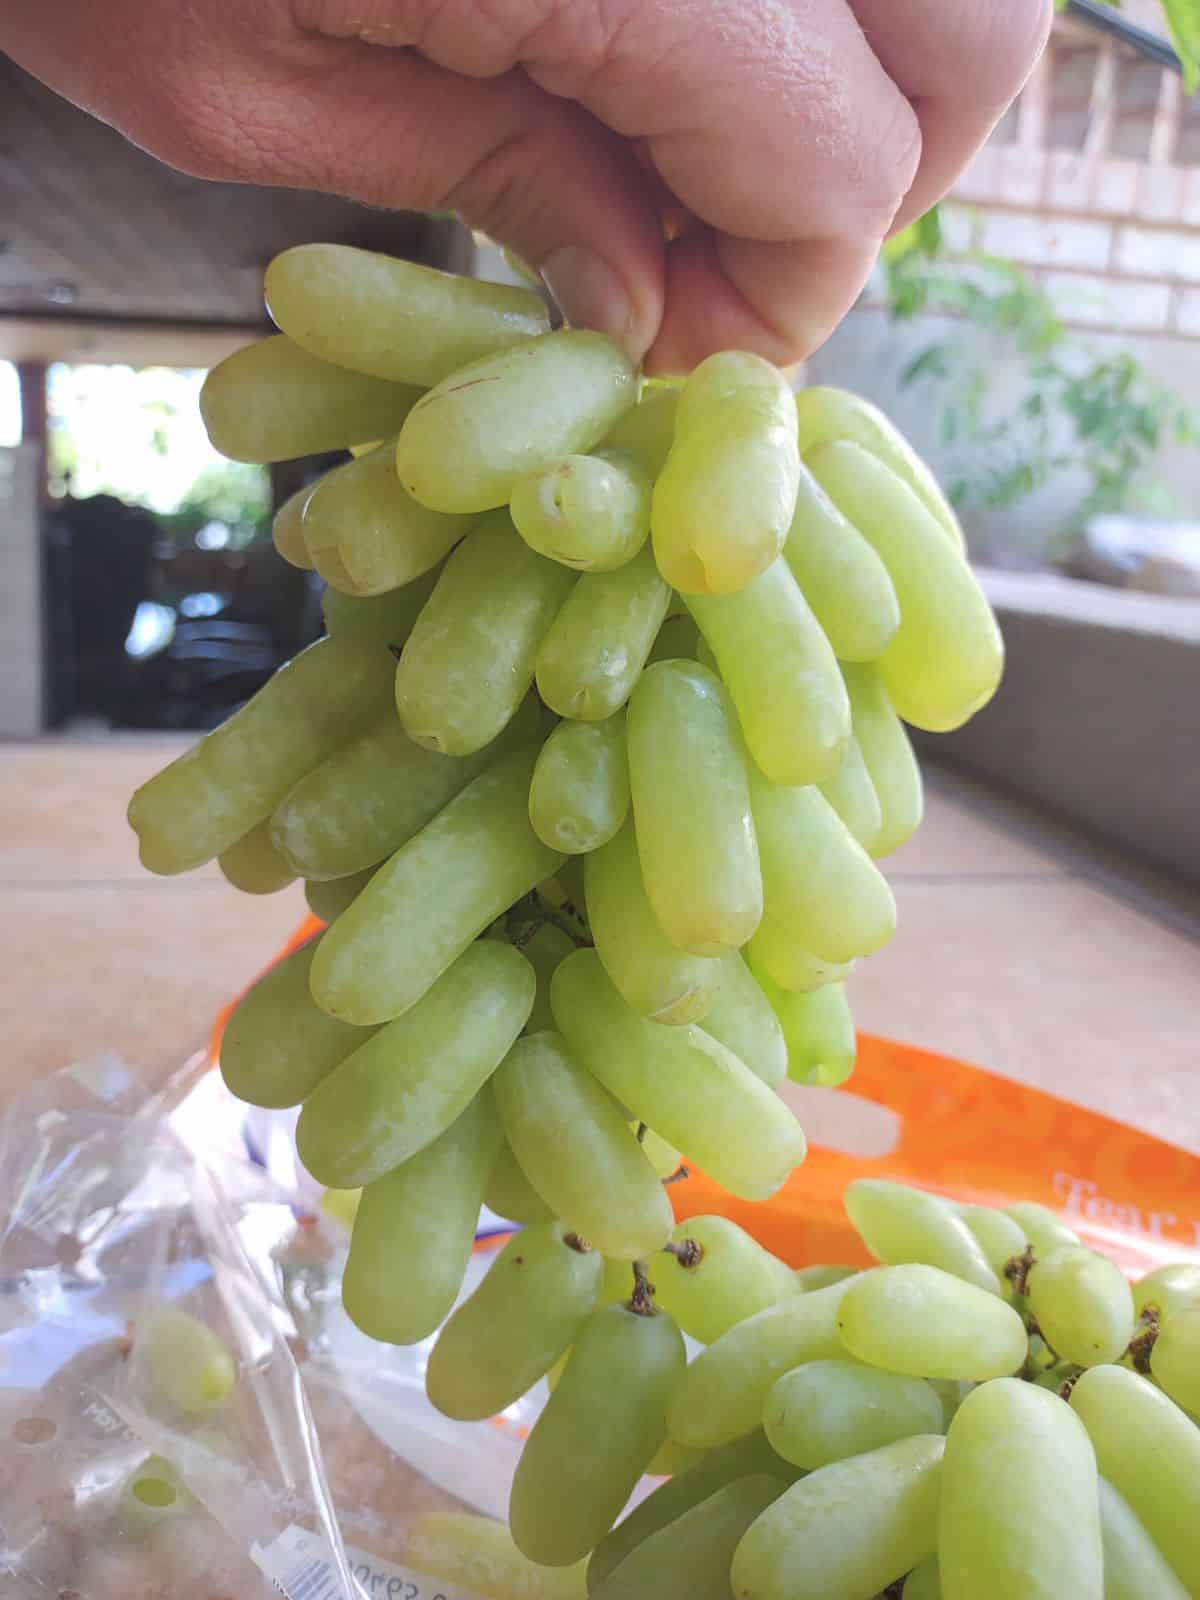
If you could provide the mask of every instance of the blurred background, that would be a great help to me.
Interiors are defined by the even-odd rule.
[[[1064,1051],[1088,1054],[1071,1093],[1200,1148],[1183,1080],[1195,1061],[1200,806],[1200,98],[1188,96],[1157,0],[1069,0],[1033,79],[946,203],[887,247],[862,302],[805,370],[804,381],[852,387],[884,406],[930,460],[955,501],[1008,642],[1009,670],[999,697],[968,729],[936,741],[929,828],[891,864],[906,922],[894,949],[868,964],[858,988],[863,1024],[1059,1087]],[[202,183],[171,172],[0,60],[0,746],[0,888],[5,896],[6,969],[20,1003],[14,1060],[53,1066],[90,1043],[168,1057],[269,954],[300,913],[295,889],[258,904],[234,898],[214,871],[165,888],[141,877],[121,820],[126,792],[197,732],[216,725],[321,629],[318,581],[283,564],[269,541],[272,508],[337,458],[261,468],[225,463],[207,444],[195,402],[207,367],[269,327],[261,301],[262,269],[277,251],[304,240],[337,240],[488,277],[503,271],[499,255],[450,218],[370,211],[326,196]],[[109,937],[124,940],[119,981]],[[1128,1072],[1143,1048],[1154,1069]]]

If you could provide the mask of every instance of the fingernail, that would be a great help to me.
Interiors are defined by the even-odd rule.
[[[631,299],[622,279],[602,257],[581,246],[563,246],[552,252],[541,264],[542,277],[568,323],[573,326],[606,333],[618,342],[636,359],[644,353],[644,345],[637,349],[634,333],[634,313]]]

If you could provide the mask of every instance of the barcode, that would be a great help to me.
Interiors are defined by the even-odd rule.
[[[330,1597],[337,1597],[339,1587],[336,1583],[333,1570],[327,1561],[319,1559],[310,1562],[294,1574],[290,1575],[285,1585],[285,1591],[290,1600],[326,1600]]]

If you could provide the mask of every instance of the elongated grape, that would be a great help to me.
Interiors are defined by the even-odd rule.
[[[641,1315],[621,1305],[609,1305],[594,1314],[581,1330],[561,1379],[527,1441],[514,1476],[510,1502],[510,1527],[518,1547],[532,1559],[551,1566],[567,1565],[587,1555],[610,1528],[666,1434],[666,1409],[687,1361],[681,1334],[667,1314]]]
[[[794,1270],[794,1275],[799,1292],[809,1292],[837,1284],[857,1274],[861,1268],[835,1264],[815,1264]]]
[[[1147,1307],[1154,1307],[1160,1321],[1180,1311],[1200,1306],[1200,1263],[1184,1263],[1180,1262],[1159,1267],[1146,1274],[1133,1285],[1135,1313],[1139,1318]]]
[[[552,1029],[555,1025],[550,1007],[549,992],[552,976],[559,963],[577,947],[573,938],[563,929],[548,921],[539,926],[532,936],[520,943],[519,947],[534,969],[537,982],[537,990],[533,1007],[524,1032],[531,1033]]]
[[[332,1015],[362,1024],[385,1021],[406,1011],[496,917],[555,870],[564,859],[540,843],[528,822],[528,790],[535,752],[522,750],[486,769],[381,868],[323,938],[312,972],[312,993],[318,1004]]]
[[[295,869],[276,850],[271,839],[269,819],[258,823],[219,855],[218,864],[223,875],[232,886],[245,893],[260,895],[276,893],[291,884],[297,876]]]
[[[1061,1245],[1080,1244],[1079,1237],[1063,1223],[1057,1213],[1047,1207],[1035,1202],[1016,1202],[1004,1208],[1005,1214],[1014,1219],[1022,1228],[1037,1257],[1044,1258]]]
[[[896,710],[906,721],[931,731],[945,731],[959,726],[993,696],[1003,666],[1003,646],[995,618],[970,568],[944,537],[941,527],[912,490],[865,449],[848,441],[821,446],[807,462],[837,505],[874,544],[888,570],[900,602],[901,620],[896,634],[880,658],[880,671]]]
[[[405,1559],[418,1571],[448,1583],[460,1585],[464,1592],[491,1600],[587,1600],[584,1563],[555,1569],[532,1562],[518,1550],[506,1525],[476,1515],[456,1512],[425,1512],[405,1535]]]
[[[917,1435],[824,1467],[797,1482],[754,1523],[737,1547],[731,1570],[733,1591],[739,1600],[870,1600],[934,1552],[938,1543],[938,1507],[944,1439],[937,1435]]]
[[[535,1224],[553,1219],[554,1212],[537,1193],[521,1168],[506,1139],[502,1145],[488,1182],[484,1202],[488,1208],[500,1216],[521,1224]]]
[[[713,957],[741,946],[753,935],[762,914],[762,890],[744,749],[732,703],[718,677],[697,663],[669,660],[645,670],[629,702],[627,733],[630,778],[638,851],[646,894],[662,930],[677,948]]]
[[[544,636],[575,580],[570,571],[535,554],[518,538],[505,511],[485,519],[452,554],[427,605],[417,619],[395,671],[396,704],[406,732],[418,745],[449,755],[464,757],[494,739],[513,715],[532,684],[536,657]]]
[[[540,751],[532,778],[529,800],[530,820],[536,834],[551,848],[575,855],[595,851],[612,839],[624,822],[631,803],[624,714],[620,712],[600,723],[564,720],[554,729]]]
[[[842,662],[842,670],[851,705],[854,740],[858,744],[880,808],[880,827],[868,851],[876,858],[886,856],[907,840],[920,824],[923,813],[923,787],[920,769],[907,734],[890,701],[877,665]]]
[[[783,374],[759,357],[742,352],[722,352],[701,361],[686,382],[678,404],[673,445],[654,487],[652,525],[655,557],[666,581],[685,594],[722,595],[743,589],[781,554],[795,506],[800,467],[793,398]]]
[[[320,1082],[306,1100],[296,1130],[297,1149],[306,1168],[321,1183],[344,1189],[370,1184],[426,1147],[459,1117],[502,1060],[528,1018],[536,982],[528,961],[509,945],[487,940],[471,944],[410,1009],[373,1035]]]
[[[404,422],[397,448],[397,466],[402,484],[421,503],[445,512],[479,512],[507,504],[517,480],[561,457],[590,450],[637,399],[638,378],[632,364],[614,342],[599,334],[577,330],[563,330],[528,340],[515,348],[469,363],[440,382],[417,402]]]
[[[1155,1381],[1177,1404],[1195,1416],[1200,1418],[1200,1305],[1168,1314],[1162,1325],[1150,1353],[1150,1370]]]
[[[431,511],[414,500],[401,485],[395,471],[394,442],[388,440],[369,453],[327,473],[313,489],[303,510],[302,533],[313,566],[335,588],[343,587],[342,574],[347,574],[353,595],[379,596],[416,579],[436,566],[469,530],[477,518]],[[332,551],[337,563],[331,569],[323,558]]]
[[[1098,1480],[1100,1522],[1103,1554],[1104,1600],[1188,1600],[1188,1593],[1127,1501],[1105,1477]]]
[[[736,1547],[752,1523],[786,1490],[786,1481],[766,1476],[744,1478],[722,1488],[667,1527],[648,1537],[601,1583],[591,1591],[596,1600],[659,1600],[670,1594],[686,1594],[690,1600],[728,1600],[730,1593],[729,1569]]]
[[[931,514],[939,521],[954,546],[961,550],[966,545],[956,515],[943,495],[934,474],[883,412],[861,396],[832,387],[816,386],[800,390],[795,396],[801,453],[805,456],[820,445],[837,440],[852,440],[873,454],[914,491]]]
[[[649,538],[651,482],[633,456],[624,452],[601,449],[590,455],[569,455],[517,480],[513,488],[509,511],[522,538],[538,553],[580,571],[600,572],[618,569],[633,558]]]
[[[584,574],[574,586],[543,639],[537,655],[536,673],[539,692],[547,704],[562,716],[596,722],[611,716],[626,702],[647,661],[666,614],[670,591],[656,569],[651,550],[645,549],[615,572]]]
[[[668,1178],[678,1171],[681,1161],[681,1153],[653,1130],[640,1123],[633,1123],[634,1130],[638,1135],[644,1153],[656,1174],[661,1179]]]
[[[958,1209],[958,1214],[976,1240],[989,1266],[1005,1287],[1004,1268],[1013,1258],[1022,1255],[1028,1243],[1024,1231],[1015,1220],[1002,1211],[982,1206],[963,1206]]]
[[[284,860],[309,879],[345,877],[382,861],[432,821],[457,794],[498,758],[533,743],[537,736],[537,708],[530,697],[493,741],[466,757],[446,756],[413,743],[390,709],[369,729],[342,746],[292,788],[271,816],[271,837]]]
[[[807,469],[802,464],[796,505],[784,550],[785,557],[807,601],[840,661],[873,661],[881,655],[896,632],[900,619],[899,604],[889,575],[874,547],[843,515]]]
[[[1104,1579],[1096,1463],[1086,1432],[1064,1402],[1036,1386],[1013,1379],[1000,1379],[977,1388],[963,1400],[948,1431],[943,1472],[938,1555],[944,1600],[1064,1600],[1104,1600]]]
[[[895,931],[895,903],[888,883],[817,788],[776,786],[752,771],[750,792],[764,888],[764,914],[752,955],[782,987],[792,987],[790,952],[810,953],[836,963],[880,949]]]
[[[720,1216],[696,1216],[676,1225],[670,1246],[652,1257],[649,1267],[659,1304],[673,1316],[684,1333],[704,1344],[712,1344],[737,1323],[797,1292],[790,1270],[734,1222]]]
[[[431,595],[441,569],[436,567],[415,580],[385,594],[359,597],[344,594],[336,589],[327,587],[321,597],[322,612],[327,632],[332,636],[357,635],[398,649],[406,641],[420,612]]]
[[[850,732],[850,709],[846,690],[832,650],[785,560],[775,561],[747,588],[735,595],[687,597],[688,608],[713,653],[737,709],[748,748],[761,772],[774,784],[794,785],[821,782],[839,767]]]
[[[848,743],[840,766],[820,787],[823,796],[837,813],[852,836],[870,854],[876,854],[876,844],[882,829],[882,809],[857,739],[852,735]]]
[[[706,649],[691,615],[667,617],[657,634],[647,660],[647,665],[660,660],[683,659],[699,659],[700,648]],[[715,657],[704,662],[715,671]]]
[[[770,975],[757,955],[755,940],[751,940],[743,952],[748,966],[766,993],[770,996],[773,1006],[780,1015],[779,999],[788,993],[807,994],[830,984],[844,982],[853,971],[854,962],[837,963],[824,960],[789,943],[786,947],[786,961],[782,963],[788,981],[786,985],[778,982]],[[771,940],[767,939],[766,944],[770,955]]]
[[[843,1358],[810,1362],[779,1378],[767,1396],[763,1420],[767,1438],[777,1453],[800,1468],[812,1470],[917,1434],[937,1434],[943,1430],[943,1403],[933,1388],[922,1379],[889,1373]]]
[[[291,565],[302,570],[312,570],[312,561],[303,537],[302,524],[303,511],[314,485],[309,483],[293,493],[275,512],[272,522],[272,541],[278,554]]]
[[[792,1295],[736,1324],[692,1361],[670,1407],[669,1426],[671,1436],[700,1449],[727,1443],[760,1426],[767,1397],[774,1383],[786,1372],[806,1362],[844,1355],[838,1334],[838,1308],[853,1279],[823,1289]]]
[[[548,319],[543,298],[528,289],[482,281],[342,244],[308,243],[285,250],[267,265],[264,287],[268,308],[275,323],[299,345],[328,362],[392,381],[431,387],[468,363],[548,331]]]
[[[1190,1594],[1200,1593],[1200,1429],[1178,1406],[1151,1383],[1121,1366],[1098,1366],[1083,1372],[1070,1393],[1070,1404],[1088,1431],[1100,1470],[1126,1500]]]
[[[123,1537],[129,1539],[143,1539],[157,1532],[165,1525],[191,1510],[194,1503],[193,1498],[179,1480],[175,1470],[165,1458],[153,1455],[147,1457],[131,1475],[124,1486],[114,1520]]]
[[[781,1023],[764,991],[739,952],[732,952],[721,959],[720,981],[714,998],[701,1019],[704,1031],[727,1047],[768,1086],[775,1087],[788,1075],[788,1046]]]
[[[1064,1359],[1088,1367],[1116,1361],[1126,1349],[1134,1330],[1133,1298],[1128,1282],[1112,1261],[1081,1246],[1065,1245],[1036,1261],[1027,1279],[1027,1290],[1030,1306],[1047,1343]]]
[[[154,1389],[176,1409],[192,1416],[218,1409],[227,1399],[237,1379],[237,1364],[228,1346],[204,1321],[172,1304],[152,1304],[135,1324],[132,1360],[135,1375],[144,1375]]]
[[[373,866],[351,875],[329,880],[308,880],[305,884],[305,898],[311,912],[325,923],[329,924],[349,906],[374,875],[377,867]]]
[[[999,1296],[931,1265],[907,1264],[874,1269],[848,1281],[838,1314],[838,1331],[844,1349],[859,1360],[888,1371],[909,1375],[981,1382],[1011,1374],[1021,1368],[1027,1349],[1026,1331],[1020,1317]]]
[[[220,1069],[227,1088],[240,1099],[263,1107],[279,1109],[300,1104],[330,1071],[372,1036],[370,1030],[360,1029],[328,1016],[313,1003],[309,990],[310,971],[319,941],[311,941],[280,960],[243,995],[226,1024],[220,1043]]]
[[[921,1562],[910,1572],[905,1580],[902,1592],[902,1600],[941,1600],[940,1566],[935,1554]]]
[[[658,477],[666,461],[673,443],[682,383],[657,384],[652,380],[645,387],[638,404],[624,413],[603,440],[605,448],[625,451],[632,455],[652,481]]]
[[[700,1020],[710,1011],[725,975],[725,961],[681,951],[667,938],[654,915],[645,891],[633,822],[629,820],[614,838],[584,859],[585,895],[589,925],[601,963],[628,1006],[639,1015],[660,1023],[682,1024]]]
[[[877,1259],[889,1265],[916,1262],[934,1266],[998,1295],[1001,1281],[987,1260],[977,1239],[956,1211],[938,1197],[921,1190],[885,1180],[864,1178],[851,1182],[844,1193],[844,1205],[854,1227]]]
[[[526,1227],[502,1249],[473,1295],[458,1307],[438,1336],[426,1367],[426,1389],[431,1402],[446,1415],[459,1420],[481,1420],[496,1414],[525,1394],[570,1345],[598,1302],[602,1271],[601,1258],[557,1220]]]
[[[511,1050],[495,1078],[495,1093],[508,1143],[534,1187],[559,1216],[610,1259],[640,1259],[659,1247],[670,1235],[673,1218],[668,1197],[612,1096],[573,1058],[560,1035],[549,1032],[523,1037]]]
[[[283,335],[272,336],[235,352],[209,371],[200,394],[200,411],[211,442],[224,456],[240,461],[267,463],[344,449],[361,440],[394,435],[420,396],[420,389],[350,372],[313,356]]]
[[[787,1076],[795,1082],[829,1088],[838,1087],[852,1075],[857,1057],[857,1035],[843,982],[833,981],[809,992],[789,992],[765,978],[760,980],[780,1023],[787,1054]]]
[[[483,1193],[503,1135],[489,1097],[481,1094],[433,1144],[364,1189],[355,1218],[342,1286],[344,1309],[359,1328],[373,1338],[396,1344],[413,1344],[429,1336],[447,1316],[458,1294],[469,1258]]]
[[[579,950],[560,964],[551,983],[551,1003],[555,1019],[577,1059],[627,1108],[700,1165],[717,1183],[746,1198],[767,1199],[804,1157],[804,1133],[789,1110],[737,1057],[695,1025],[666,1027],[638,1018],[623,1002],[593,950]]]

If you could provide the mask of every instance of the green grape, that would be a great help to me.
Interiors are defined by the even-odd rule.
[[[895,932],[895,903],[888,883],[817,788],[807,787],[778,787],[752,771],[750,789],[764,888],[764,916],[751,954],[782,987],[792,988],[790,951],[799,950],[801,972],[806,951],[838,964],[880,948]]]
[[[1033,1248],[1037,1258],[1043,1258],[1060,1246],[1080,1243],[1078,1236],[1063,1224],[1057,1213],[1037,1202],[1017,1202],[1005,1207],[1003,1212],[1019,1224]]]
[[[939,1379],[929,1379],[930,1387],[938,1394],[943,1410],[943,1431],[948,1428],[963,1401],[976,1385],[967,1381]]]
[[[788,1074],[788,1048],[782,1025],[767,995],[739,952],[730,952],[720,961],[720,978],[715,997],[701,1019],[703,1030],[724,1045],[768,1086],[777,1087]]]
[[[706,956],[686,954],[671,943],[655,918],[645,891],[632,819],[607,844],[584,859],[585,895],[589,927],[601,962],[627,1005],[636,1013],[657,1022],[676,1025],[697,1021],[710,1011],[724,976],[724,962]]]
[[[1070,1404],[1088,1431],[1101,1472],[1125,1499],[1190,1595],[1200,1592],[1200,1429],[1178,1406],[1151,1383],[1121,1366],[1098,1366],[1083,1372],[1070,1393]]]
[[[670,1407],[669,1428],[672,1437],[698,1448],[709,1448],[726,1443],[760,1426],[766,1399],[775,1381],[789,1370],[811,1361],[844,1355],[838,1336],[838,1308],[853,1279],[821,1289],[792,1295],[738,1323],[692,1361]]]
[[[378,863],[362,871],[339,878],[327,880],[306,880],[305,885],[305,898],[311,913],[327,924],[331,923],[348,907],[371,879],[378,867]]]
[[[395,671],[395,693],[400,719],[410,738],[423,747],[451,756],[466,756],[493,740],[512,717],[533,683],[535,658],[545,634],[575,581],[573,573],[533,553],[518,537],[505,511],[485,519],[449,557],[433,594],[414,625]]]
[[[1068,1361],[1088,1367],[1117,1361],[1126,1349],[1134,1331],[1133,1297],[1128,1282],[1116,1265],[1104,1257],[1079,1245],[1065,1245],[1038,1259],[1028,1277],[1026,1291],[1032,1311],[1047,1344]]]
[[[537,1193],[521,1168],[506,1139],[502,1144],[497,1160],[489,1179],[484,1199],[485,1205],[499,1216],[521,1224],[535,1224],[553,1219],[554,1213]]]
[[[725,1487],[751,1477],[766,1476],[785,1483],[796,1477],[796,1471],[778,1457],[768,1444],[761,1427],[704,1454],[692,1466],[661,1485],[637,1505],[596,1545],[587,1569],[588,1592],[592,1596],[641,1544],[678,1522],[680,1518]]]
[[[494,919],[558,868],[563,858],[541,844],[528,823],[528,788],[536,753],[528,749],[502,759],[471,782],[441,813],[385,863],[323,938],[312,972],[312,995],[329,1014],[362,1024],[385,1021],[406,1011]]]
[[[861,1361],[888,1371],[914,1376],[977,1381],[1006,1376],[1021,1368],[1027,1351],[1025,1326],[1015,1311],[997,1295],[934,1266],[913,1263],[872,1269],[849,1281],[839,1310],[838,1329],[843,1348]]]
[[[744,1478],[722,1488],[671,1524],[639,1543],[609,1577],[590,1591],[595,1600],[663,1600],[663,1596],[686,1595],[689,1600],[730,1600],[729,1568],[736,1548],[749,1526],[786,1490],[786,1481],[766,1476]]]
[[[456,1301],[470,1255],[483,1195],[501,1143],[502,1133],[489,1096],[479,1095],[433,1143],[364,1189],[355,1218],[342,1283],[343,1304],[349,1317],[368,1336],[391,1344],[412,1344],[427,1338],[443,1321]]]
[[[541,642],[536,661],[537,686],[544,701],[561,716],[598,722],[612,715],[626,702],[643,669],[663,623],[671,592],[658,573],[648,547],[615,572],[584,574],[574,586]]]
[[[880,659],[880,672],[896,710],[906,721],[932,732],[944,732],[959,726],[993,697],[1003,666],[1003,643],[991,609],[970,567],[944,537],[942,528],[913,491],[867,450],[849,441],[825,444],[806,459],[829,496],[875,546],[889,572],[900,603],[901,619],[897,632]]]
[[[1066,1600],[1104,1600],[1104,1579],[1096,1464],[1085,1430],[1066,1404],[1044,1390],[1015,1379],[1001,1378],[973,1390],[960,1405],[946,1437],[938,1544],[941,1589],[945,1600]]]
[[[777,1453],[801,1468],[814,1470],[914,1435],[942,1433],[944,1425],[942,1399],[924,1379],[885,1372],[844,1358],[810,1362],[779,1378],[768,1393],[763,1419],[768,1440]]]
[[[1172,1312],[1162,1324],[1150,1354],[1150,1367],[1153,1378],[1170,1398],[1185,1410],[1200,1418],[1200,1304],[1190,1308]]]
[[[869,850],[876,859],[891,854],[915,832],[923,816],[923,787],[920,769],[908,735],[890,703],[879,669],[874,664],[841,663],[851,707],[854,738],[859,746],[880,807],[881,826]]]
[[[1146,1274],[1133,1285],[1135,1315],[1140,1318],[1146,1307],[1155,1307],[1160,1321],[1183,1310],[1200,1306],[1200,1263],[1174,1263],[1157,1268]]]
[[[289,791],[271,817],[271,835],[283,859],[309,879],[343,878],[380,863],[432,821],[455,796],[500,757],[533,744],[537,736],[537,706],[529,696],[492,742],[466,757],[445,756],[415,744],[399,725],[394,710],[387,711],[372,727],[340,747]]]
[[[902,1600],[941,1600],[940,1568],[936,1555],[928,1557],[913,1568],[905,1580],[902,1592]]]
[[[311,999],[309,984],[311,968],[319,940],[311,941],[289,954],[271,968],[242,996],[225,1026],[220,1042],[220,1068],[225,1084],[234,1095],[251,1104],[278,1110],[300,1104],[333,1068],[372,1037],[373,1030],[357,1028],[324,1014]]]
[[[684,1333],[704,1344],[712,1344],[739,1322],[797,1292],[790,1271],[737,1224],[721,1216],[697,1216],[676,1225],[670,1246],[652,1257],[649,1267],[659,1305],[673,1316]]]
[[[702,1167],[719,1184],[746,1199],[764,1199],[774,1192],[805,1155],[803,1132],[786,1105],[733,1054],[694,1024],[668,1028],[635,1016],[606,975],[594,950],[579,950],[560,964],[551,983],[551,1006],[558,1025],[576,1057],[626,1107]]]
[[[406,641],[419,614],[432,593],[441,569],[437,566],[413,581],[385,594],[356,597],[327,586],[321,597],[322,612],[327,632],[333,637],[355,635],[398,648]]]
[[[602,1304],[617,1303],[626,1305],[630,1302],[634,1284],[630,1263],[626,1260],[612,1260],[605,1257],[603,1265],[603,1273],[601,1299]]]
[[[794,1270],[797,1289],[801,1292],[810,1292],[838,1284],[858,1274],[862,1268],[836,1264],[815,1264]]]
[[[554,1569],[533,1563],[518,1550],[506,1526],[472,1514],[453,1512],[425,1512],[405,1536],[405,1558],[415,1569],[489,1600],[586,1600],[585,1563]],[[395,1593],[408,1592],[411,1585]]]
[[[403,486],[421,503],[444,512],[478,512],[506,505],[518,480],[561,457],[590,450],[637,399],[638,375],[617,344],[600,334],[578,330],[563,330],[533,338],[514,348],[469,363],[441,381],[417,402],[404,422],[397,448],[397,466]]]
[[[859,743],[852,733],[839,768],[820,787],[823,796],[836,812],[852,836],[869,854],[873,854],[883,826],[882,811]]]
[[[426,1366],[426,1392],[439,1411],[457,1420],[481,1420],[499,1413],[525,1394],[571,1344],[598,1302],[602,1273],[601,1259],[557,1220],[527,1226],[504,1247],[473,1294],[457,1308],[439,1334]]]
[[[676,420],[682,385],[656,386],[653,379],[645,385],[640,402],[620,417],[602,442],[607,449],[624,451],[633,456],[652,482],[660,475],[674,441]]]
[[[711,356],[697,366],[685,384],[678,403],[673,445],[654,487],[652,521],[654,553],[663,577],[684,594],[719,595],[741,590],[776,560],[782,551],[795,506],[800,468],[793,398],[785,377],[771,364],[752,354],[730,351]]]
[[[124,1538],[141,1539],[155,1534],[165,1525],[192,1508],[195,1500],[180,1482],[174,1468],[163,1456],[152,1455],[147,1457],[128,1479],[122,1491],[116,1514],[117,1527]]]
[[[810,992],[792,992],[782,989],[765,976],[759,979],[781,1025],[787,1056],[787,1076],[798,1083],[830,1088],[838,1087],[853,1074],[857,1053],[857,1037],[843,982],[830,982]]]
[[[649,534],[652,483],[631,454],[603,449],[587,455],[568,455],[516,480],[509,508],[514,523],[525,542],[542,555],[580,571],[600,572],[618,569],[630,561],[645,544]]]
[[[576,1339],[566,1369],[526,1443],[512,1482],[509,1525],[518,1547],[533,1560],[555,1567],[569,1564],[587,1555],[610,1528],[666,1434],[666,1409],[686,1364],[683,1339],[671,1318],[663,1313],[643,1315],[620,1305],[607,1305],[591,1316]]]
[[[976,1240],[990,1268],[1000,1281],[1003,1292],[1008,1292],[1003,1270],[1009,1261],[1022,1255],[1028,1243],[1024,1231],[1016,1220],[1000,1210],[982,1206],[963,1206],[958,1208],[958,1214]]]
[[[207,373],[200,395],[200,411],[211,443],[223,455],[239,462],[268,463],[344,449],[359,441],[394,435],[420,397],[420,389],[350,372],[313,356],[282,335],[275,335],[236,351]]]
[[[850,709],[845,686],[830,646],[786,562],[780,558],[739,594],[714,597],[688,596],[687,606],[712,652],[738,712],[747,745],[759,769],[773,784],[794,785],[822,782],[839,767],[850,732]]]
[[[901,619],[895,589],[876,550],[838,509],[806,468],[802,465],[796,506],[783,553],[806,599],[839,660],[856,662],[877,660],[894,635]]]
[[[195,1416],[219,1408],[228,1398],[237,1380],[237,1364],[229,1348],[207,1324],[189,1313],[166,1303],[152,1306],[135,1325],[132,1359],[135,1373],[144,1376],[156,1392],[180,1412]]]
[[[548,1032],[524,1037],[514,1045],[495,1077],[495,1093],[508,1143],[533,1186],[559,1216],[610,1259],[638,1260],[659,1247],[670,1235],[673,1219],[668,1197],[612,1096],[573,1058],[560,1035]]]
[[[659,663],[643,672],[629,703],[627,734],[630,779],[638,850],[646,895],[661,928],[674,945],[695,954],[717,956],[741,946],[754,933],[762,913],[762,891],[744,750],[734,708],[718,677],[698,664],[678,660]]]
[[[939,1268],[992,1293],[999,1294],[1001,1283],[971,1230],[954,1209],[939,1197],[909,1186],[878,1179],[859,1179],[848,1185],[843,1201],[851,1222],[874,1256],[885,1264],[922,1263]]]
[[[786,951],[786,961],[782,963],[789,983],[781,984],[772,977],[758,958],[756,940],[751,940],[743,952],[747,964],[766,994],[770,997],[773,1008],[779,1013],[781,997],[788,994],[810,994],[830,984],[844,982],[853,971],[854,961],[839,963],[827,961],[789,945]],[[769,955],[774,954],[770,938],[764,942]]]
[[[662,660],[683,659],[699,660],[699,651],[702,646],[711,658],[711,652],[704,646],[695,623],[689,615],[677,616],[668,616],[659,629],[646,661],[646,665]],[[715,657],[703,663],[715,671]]]
[[[660,1180],[670,1177],[678,1170],[681,1162],[681,1152],[643,1124],[631,1124],[636,1133],[640,1128],[639,1140],[645,1155]]]
[[[311,243],[293,247],[276,256],[267,267],[264,286],[268,310],[279,328],[315,356],[355,371],[398,382],[431,387],[467,363],[546,332],[549,319],[541,296],[527,289],[482,281],[343,244]]]
[[[936,477],[886,415],[863,397],[835,388],[822,386],[803,389],[795,395],[801,456],[828,442],[845,439],[854,441],[877,457],[915,492],[928,511],[939,521],[955,547],[965,550],[965,542],[958,520],[936,481]]]
[[[1100,1522],[1103,1552],[1104,1600],[1188,1600],[1188,1593],[1126,1500],[1105,1477],[1098,1481]]]
[[[944,1440],[939,1435],[917,1435],[824,1467],[798,1481],[753,1524],[736,1549],[731,1570],[733,1591],[739,1600],[870,1600],[934,1552],[937,1544],[938,1505]]]
[[[413,581],[439,564],[477,520],[471,516],[451,516],[427,509],[409,496],[395,475],[394,441],[389,441],[326,474],[312,490],[303,510],[302,533],[313,566],[335,588],[344,588],[343,575],[347,576],[351,594],[375,598]],[[331,567],[324,558],[331,553],[336,561]]]
[[[338,1189],[369,1185],[425,1148],[460,1116],[498,1066],[528,1018],[535,990],[534,973],[522,955],[507,944],[485,940],[470,944],[412,1007],[382,1028],[330,1072],[306,1098],[296,1130],[297,1149],[307,1170],[321,1183]]]
[[[524,1031],[532,1033],[553,1029],[555,1025],[549,999],[549,989],[552,976],[559,963],[577,947],[571,936],[555,924],[547,922],[540,925],[528,940],[520,943],[519,947],[535,970],[537,989],[533,1008]]]
[[[534,769],[529,798],[530,820],[536,834],[551,848],[575,855],[598,850],[620,830],[630,808],[630,790],[624,712],[619,712],[603,722],[561,721],[543,745]]]
[[[297,875],[293,868],[276,850],[271,840],[269,819],[264,819],[218,855],[218,865],[223,875],[232,886],[242,892],[257,895],[265,895],[278,892],[292,883]]]
[[[235,714],[135,791],[127,817],[139,840],[141,861],[150,871],[168,875],[190,870],[221,854],[267,816],[296,782],[337,748],[375,721],[386,709],[391,676],[389,656],[381,647],[356,640],[322,639],[289,662]]]
[[[272,541],[276,551],[282,559],[292,566],[302,570],[312,570],[312,562],[302,531],[302,519],[305,506],[314,486],[310,483],[293,493],[275,513],[272,522]]]
[[[704,1452],[692,1450],[667,1437],[647,1466],[645,1475],[649,1477],[669,1477],[692,1466],[703,1457]]]

